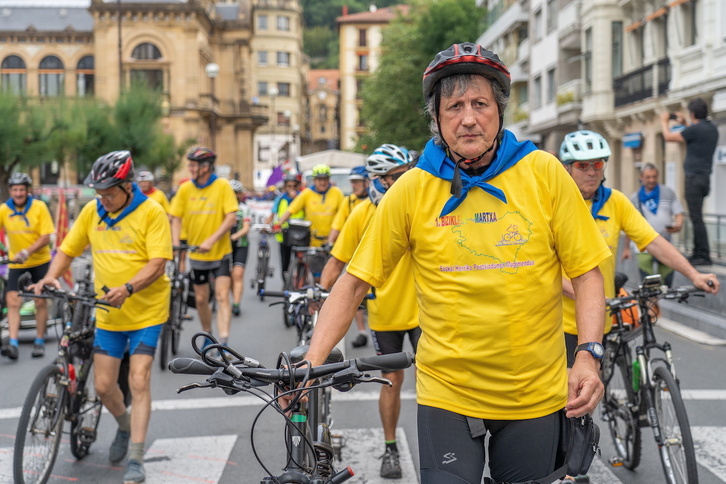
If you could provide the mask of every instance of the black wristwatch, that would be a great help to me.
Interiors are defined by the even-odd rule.
[[[575,350],[575,356],[580,351],[588,351],[594,358],[598,360],[602,360],[604,353],[604,348],[602,344],[597,342],[589,342],[578,345]]]
[[[129,283],[126,283],[125,286],[130,296],[133,294],[134,290],[133,286]]]

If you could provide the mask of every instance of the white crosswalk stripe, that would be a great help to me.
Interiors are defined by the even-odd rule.
[[[378,457],[384,453],[384,440],[382,428],[360,428],[358,429],[337,429],[333,432],[343,435],[345,444],[342,450],[342,462],[353,469],[355,476],[347,482],[353,484],[364,484],[379,483],[384,480],[379,476],[381,461]],[[402,479],[386,479],[385,482],[400,484],[418,484],[418,479],[405,431],[399,427],[396,432],[396,438],[401,460]]]
[[[726,433],[723,427],[703,427],[697,426],[692,428],[692,433],[694,440],[694,446],[698,463],[707,469],[722,481],[726,482]]]
[[[214,484],[218,483],[228,462],[230,454],[237,440],[237,435],[223,435],[219,436],[190,437],[166,439],[156,439],[146,452],[144,458],[144,464],[148,482],[158,484],[177,484],[181,482],[194,482]]]
[[[13,447],[2,447],[0,450],[0,482],[5,483],[9,483],[13,482],[12,473]]]

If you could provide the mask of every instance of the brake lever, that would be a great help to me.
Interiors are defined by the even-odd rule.
[[[177,389],[177,394],[179,394],[188,390],[203,388],[212,388],[213,386],[211,383],[207,382],[203,383],[196,382],[188,384],[187,384]]]

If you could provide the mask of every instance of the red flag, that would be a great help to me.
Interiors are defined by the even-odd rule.
[[[67,234],[69,229],[69,224],[68,213],[64,189],[62,188],[58,191],[59,195],[56,219],[56,227],[55,250],[56,252],[58,250]],[[73,286],[72,270],[68,269],[62,276],[64,280],[69,287]]]

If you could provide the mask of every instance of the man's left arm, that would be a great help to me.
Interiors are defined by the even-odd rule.
[[[668,142],[678,142],[685,143],[685,139],[683,137],[680,132],[672,132],[669,125],[669,119],[670,113],[666,111],[666,112],[661,113],[661,117],[662,133],[664,140]],[[680,122],[685,122],[679,114],[680,119],[677,120]]]
[[[575,296],[575,310],[579,344],[590,342],[602,342],[603,338],[605,315],[605,301],[603,279],[600,269],[596,267],[572,279]],[[568,417],[578,417],[588,413],[592,413],[604,394],[604,389],[600,377],[600,360],[596,359],[588,351],[581,351],[576,354],[575,362],[569,374],[568,383],[568,399],[566,408]]]
[[[50,234],[46,234],[40,236],[34,243],[27,247],[22,249],[16,254],[15,258],[17,262],[22,263],[29,258],[31,254],[32,254],[43,246],[47,246],[50,242]]]
[[[227,236],[236,222],[236,211],[226,214],[221,224],[217,230],[200,245],[200,252],[208,252],[222,236]]]
[[[645,248],[646,250],[657,259],[669,267],[679,272],[691,280],[694,286],[708,293],[715,294],[719,292],[720,284],[715,274],[709,273],[702,273],[696,270],[688,261],[671,243],[661,236],[659,236]],[[710,280],[713,286],[708,285]]]
[[[148,261],[146,265],[133,276],[128,282],[121,286],[113,288],[107,293],[103,297],[113,305],[119,307],[123,304],[128,297],[146,288],[164,274],[166,266],[167,259],[163,258],[153,258]],[[130,292],[126,285],[127,284],[131,285],[132,291]]]

